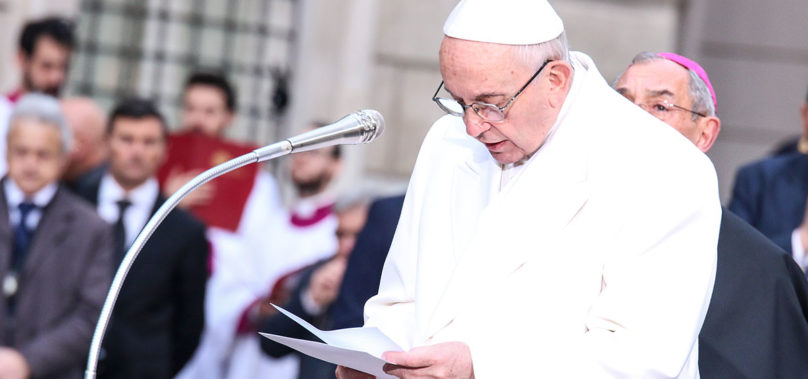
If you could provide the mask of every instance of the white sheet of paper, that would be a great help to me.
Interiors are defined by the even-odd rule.
[[[387,374],[383,371],[383,365],[388,362],[364,352],[332,346],[323,343],[286,337],[265,333],[259,333],[264,337],[289,347],[309,356],[334,364],[347,367],[373,375],[381,379],[395,379],[395,377]]]
[[[383,353],[387,351],[402,351],[403,349],[391,340],[379,330],[374,327],[349,328],[329,331],[320,330],[304,320],[282,308],[276,305],[271,304],[276,309],[303,327],[325,343],[329,345],[351,350],[362,351],[366,352],[373,356],[380,358]]]
[[[378,329],[374,327],[362,328],[351,328],[328,331],[320,330],[304,320],[280,307],[272,304],[277,310],[305,328],[325,343],[299,339],[264,333],[259,333],[264,337],[287,346],[311,357],[371,374],[381,378],[395,378],[384,373],[382,368],[387,362],[380,358],[385,351],[399,351],[403,350]]]

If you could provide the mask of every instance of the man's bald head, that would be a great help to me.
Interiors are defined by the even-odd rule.
[[[104,111],[91,99],[84,97],[72,97],[61,101],[62,110],[68,124],[73,132],[75,143],[69,157],[69,162],[64,176],[66,180],[74,180],[82,174],[106,161],[107,153],[105,138],[106,117]]]
[[[695,72],[681,64],[654,53],[641,53],[636,56],[631,64],[615,83],[614,87],[620,94],[676,129],[699,148],[702,152],[707,152],[713,144],[720,130],[720,120],[715,115],[715,107],[708,84]]]

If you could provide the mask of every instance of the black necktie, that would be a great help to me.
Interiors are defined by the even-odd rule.
[[[16,225],[14,233],[14,250],[13,254],[15,258],[13,261],[13,267],[20,267],[18,261],[21,262],[28,250],[33,232],[28,226],[27,223],[28,217],[37,206],[30,202],[23,202],[18,205],[20,212],[20,222]]]
[[[18,291],[19,277],[22,270],[25,258],[30,246],[33,230],[29,228],[27,224],[28,218],[32,211],[38,207],[30,202],[24,202],[19,204],[20,218],[19,223],[14,227],[14,232],[11,267],[4,280],[3,285],[3,291],[8,299],[8,314],[14,314],[16,294]]]
[[[125,211],[131,206],[131,202],[125,199],[116,202],[119,209],[119,216],[114,228],[115,248],[115,256],[113,262],[114,268],[116,271],[124,256],[126,251],[126,234],[124,222]]]

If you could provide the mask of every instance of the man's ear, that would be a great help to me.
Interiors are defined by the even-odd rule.
[[[22,71],[24,71],[26,66],[27,66],[28,58],[27,54],[21,49],[20,48],[17,52],[17,60],[18,68]]]
[[[720,132],[721,125],[720,118],[713,116],[703,117],[698,121],[701,125],[701,133],[696,143],[696,145],[702,152],[707,153],[716,140]]]
[[[236,115],[234,111],[228,111],[227,114],[226,121],[226,125],[225,129],[229,128],[233,123]]]
[[[573,70],[570,64],[564,61],[555,61],[548,64],[547,71],[548,69],[548,89],[547,87],[548,98],[552,107],[556,108],[560,108],[564,101],[571,84]]]

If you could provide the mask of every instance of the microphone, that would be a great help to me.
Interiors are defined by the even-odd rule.
[[[254,151],[258,156],[258,163],[286,154],[313,150],[335,145],[369,143],[384,133],[384,118],[378,111],[367,109],[355,112],[346,116],[334,123],[298,135]]]
[[[382,134],[384,127],[384,120],[381,114],[374,110],[361,110],[348,115],[332,124],[263,147],[215,166],[191,179],[167,199],[149,220],[124,256],[116,272],[101,311],[91,342],[84,379],[95,379],[101,345],[111,314],[127,273],[145,244],[156,229],[179,202],[192,191],[217,177],[244,166],[265,161],[292,153],[307,151],[340,144],[357,144],[370,142]]]

